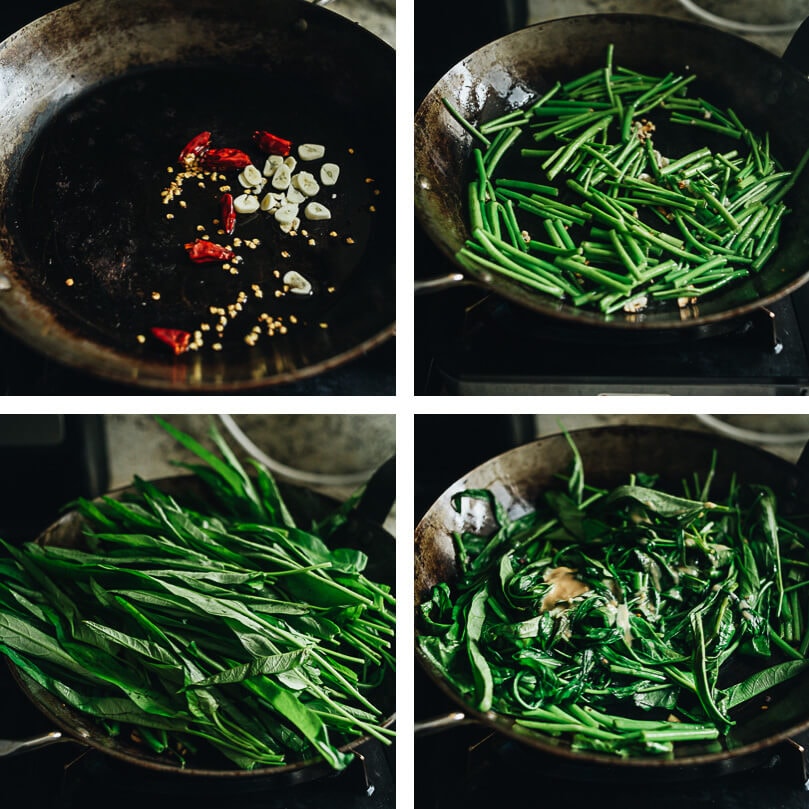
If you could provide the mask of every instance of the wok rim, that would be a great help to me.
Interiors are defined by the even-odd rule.
[[[414,588],[415,604],[414,642],[415,656],[429,680],[460,708],[464,716],[469,717],[489,730],[500,733],[527,746],[577,765],[589,765],[628,772],[645,772],[654,770],[672,773],[689,768],[709,768],[715,765],[733,766],[743,760],[763,753],[809,729],[809,709],[804,719],[764,738],[722,751],[668,758],[610,756],[606,754],[592,751],[574,751],[568,746],[562,746],[546,741],[550,736],[534,731],[516,731],[516,722],[505,715],[493,711],[481,712],[465,701],[452,687],[419,647],[418,611],[420,595]],[[678,438],[684,442],[689,439],[709,440],[726,447],[734,446],[754,455],[767,457],[768,461],[796,473],[805,483],[809,483],[809,471],[803,471],[797,465],[759,447],[717,434],[686,428],[636,424],[570,429],[567,434],[574,440],[581,435],[648,433]],[[427,521],[435,517],[438,506],[453,493],[467,487],[464,481],[495,463],[502,463],[510,454],[519,452],[548,440],[558,441],[565,434],[561,431],[544,435],[494,456],[469,470],[444,489],[420,519],[415,528],[416,543],[424,533],[432,533]]]
[[[415,219],[431,243],[464,279],[453,285],[470,284],[489,293],[498,295],[535,313],[572,325],[580,325],[612,332],[637,333],[673,333],[734,322],[787,297],[809,282],[809,252],[806,257],[804,271],[773,292],[736,306],[731,310],[648,323],[642,316],[607,320],[601,313],[585,308],[576,308],[568,303],[555,304],[553,298],[535,292],[505,276],[496,278],[494,285],[487,279],[488,273],[481,271],[479,275],[457,263],[452,247],[441,236],[441,227],[427,216],[426,210],[434,206],[421,201],[429,190],[422,185],[417,157],[414,170]],[[417,125],[426,115],[430,108],[437,105],[438,90],[448,77],[473,57],[513,36],[532,30],[584,20],[597,21],[634,21],[669,28],[689,28],[706,32],[713,37],[735,42],[737,47],[747,48],[760,54],[761,58],[776,61],[785,72],[806,82],[809,78],[783,58],[736,33],[719,29],[701,21],[668,17],[656,14],[624,12],[590,12],[563,16],[533,23],[492,40],[467,54],[444,72],[419,103],[414,119]]]

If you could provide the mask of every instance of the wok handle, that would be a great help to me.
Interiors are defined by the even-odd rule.
[[[799,470],[805,475],[809,475],[809,441],[807,441],[802,450],[796,464]]]
[[[363,519],[380,525],[384,523],[396,500],[396,455],[387,459],[373,474],[367,482],[360,498],[354,508],[354,512]]]
[[[446,289],[471,282],[461,273],[451,273],[446,275],[434,277],[422,280],[416,280],[414,283],[414,290],[416,294],[422,294],[442,291]]]
[[[462,725],[479,723],[477,719],[468,716],[462,712],[453,712],[448,714],[439,716],[424,720],[414,722],[414,733],[417,735],[426,735],[439,732]]]
[[[52,731],[43,735],[23,740],[12,740],[0,739],[0,758],[11,756],[17,754],[39,749],[56,743],[74,741],[73,739],[66,737],[59,731]]]
[[[794,34],[791,39],[782,57],[785,62],[798,70],[805,75],[809,74],[809,17],[807,17]]]

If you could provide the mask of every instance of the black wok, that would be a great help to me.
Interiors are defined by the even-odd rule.
[[[767,711],[742,712],[735,716],[736,723],[720,750],[699,743],[679,746],[672,758],[636,757],[624,759],[596,753],[572,751],[568,742],[545,735],[520,732],[507,717],[492,712],[481,713],[459,696],[417,648],[417,658],[431,680],[460,708],[459,714],[423,724],[421,730],[447,727],[462,721],[474,721],[558,759],[560,774],[567,768],[578,774],[584,767],[592,778],[683,778],[725,773],[758,763],[769,755],[774,745],[809,727],[809,672],[771,693],[772,700]],[[706,433],[651,427],[615,427],[570,432],[583,458],[586,482],[607,487],[625,483],[630,472],[660,473],[660,486],[679,491],[683,479],[691,479],[695,471],[704,480],[715,448],[719,454],[712,495],[719,498],[734,474],[740,482],[761,483],[771,486],[778,496],[779,510],[786,514],[806,513],[809,502],[809,474],[807,470],[754,447]],[[491,520],[484,507],[475,507],[458,516],[449,504],[453,493],[468,488],[490,488],[513,517],[533,509],[543,490],[565,485],[555,476],[569,472],[573,453],[562,434],[542,438],[490,459],[451,485],[427,511],[415,531],[415,604],[423,602],[435,584],[458,578],[452,532],[468,530],[484,531]]]
[[[415,120],[415,202],[417,219],[432,242],[451,260],[469,235],[465,205],[466,189],[470,174],[471,137],[452,119],[440,100],[445,97],[473,123],[485,122],[541,96],[558,80],[566,81],[603,65],[608,44],[614,43],[615,63],[655,75],[697,74],[692,89],[722,107],[731,106],[754,131],[771,133],[774,152],[786,167],[794,167],[809,144],[809,82],[799,68],[806,58],[809,24],[801,27],[783,60],[740,38],[700,24],[643,15],[599,14],[565,18],[530,26],[485,45],[454,66],[438,81],[419,106]],[[660,333],[670,335],[709,326],[719,328],[758,307],[768,305],[796,289],[809,278],[809,174],[804,172],[789,198],[793,210],[783,230],[780,248],[759,274],[701,300],[698,305],[681,310],[673,304],[634,315],[621,312],[611,315],[578,309],[568,303],[555,301],[496,274],[466,270],[456,263],[457,274],[417,283],[417,290],[439,289],[458,283],[472,283],[531,310],[566,323],[598,326],[604,334]],[[690,135],[695,142],[682,144],[683,153],[705,145],[705,135]]]
[[[199,780],[204,789],[226,788],[227,783],[254,781],[259,785],[294,785],[332,774],[333,770],[322,760],[296,761],[277,767],[262,767],[251,770],[237,769],[219,758],[206,758],[202,752],[184,768],[153,753],[144,745],[135,744],[124,733],[116,737],[110,736],[89,717],[62,702],[9,662],[12,674],[22,691],[58,730],[21,742],[0,741],[0,756],[18,753],[55,743],[70,741],[100,751],[117,763],[144,768],[170,788]],[[332,538],[342,546],[358,548],[368,554],[368,576],[395,587],[395,555],[393,537],[381,526],[393,502],[395,487],[394,460],[384,463],[366,486],[366,492],[347,522]],[[332,513],[338,503],[309,489],[279,483],[283,495],[293,515],[303,525]],[[38,542],[72,547],[81,543],[81,518],[74,512],[69,512],[40,534]],[[204,491],[196,477],[180,476],[154,481],[160,488],[184,503],[200,505],[204,510]],[[394,676],[386,676],[370,697],[382,711],[384,726],[390,726],[395,720]],[[354,751],[359,757],[370,737],[362,736],[350,740],[340,747],[343,752]],[[127,489],[113,494],[118,497]]]
[[[178,392],[247,390],[304,379],[357,358],[393,336],[395,319],[393,132],[394,50],[371,33],[333,11],[299,0],[235,0],[226,4],[209,0],[80,0],[37,19],[0,44],[0,83],[4,87],[0,134],[0,325],[38,352],[76,369],[115,382]],[[170,184],[168,169],[193,134],[211,130],[213,146],[244,149],[261,169],[265,156],[251,140],[256,129],[267,129],[294,142],[321,142],[342,171],[333,197],[319,194],[333,211],[330,223],[309,223],[315,245],[303,237],[283,236],[269,214],[238,217],[234,238],[262,240],[259,250],[244,249],[238,276],[222,271],[219,264],[191,264],[182,245],[197,238],[196,224],[207,223],[212,241],[223,241],[209,224],[218,214],[218,188],[185,187],[189,208],[162,205],[161,191]],[[195,332],[206,319],[216,328],[209,306],[227,309],[228,325],[220,340],[206,335],[205,347],[179,355],[150,335],[152,326]],[[262,337],[252,349],[243,340],[262,314],[283,320],[288,332]],[[314,294],[276,296],[284,273],[293,268],[313,282]],[[232,313],[241,291],[247,296],[238,315]],[[231,171],[234,196],[242,191]]]

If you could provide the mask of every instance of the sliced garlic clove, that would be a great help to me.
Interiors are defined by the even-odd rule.
[[[245,166],[238,176],[239,181],[243,187],[247,188],[256,186],[263,180],[262,173],[255,165],[251,164]]]
[[[306,278],[296,271],[292,270],[285,273],[283,277],[283,283],[288,287],[290,292],[303,295],[311,293],[312,289],[311,283]]]
[[[319,192],[320,187],[313,175],[309,172],[302,171],[292,176],[292,185],[308,197],[314,196]]]
[[[291,170],[286,164],[282,163],[278,167],[272,177],[271,183],[273,188],[277,190],[284,191],[289,187],[291,179]]]
[[[294,231],[297,232],[300,226],[300,219],[296,216],[291,222],[287,223],[281,223],[279,227],[281,231],[288,234]]]
[[[255,212],[260,206],[260,202],[257,197],[251,194],[243,194],[238,196],[233,200],[234,210],[238,213],[246,214]]]
[[[320,169],[320,181],[325,186],[331,186],[335,185],[339,177],[340,169],[338,165],[333,163],[323,163]]]
[[[304,214],[307,219],[312,220],[326,220],[331,218],[331,214],[328,208],[321,204],[316,202],[309,202],[304,209]]]
[[[298,154],[301,160],[306,161],[314,160],[322,158],[325,153],[325,147],[319,144],[305,143],[298,146]]]
[[[298,216],[299,206],[291,203],[284,203],[274,212],[274,217],[279,224],[283,224],[290,223]]]
[[[297,166],[297,161],[295,157],[290,155],[285,158],[283,162],[289,168],[291,172],[294,171]]]
[[[297,187],[293,187],[294,185],[294,176],[293,178],[293,185],[287,190],[286,195],[286,200],[291,203],[296,204],[300,204],[306,201],[306,197]]]
[[[280,155],[269,155],[265,163],[263,171],[263,175],[270,178],[275,173],[279,166],[283,164],[283,157]]]
[[[270,212],[272,213],[276,211],[284,201],[284,195],[282,194],[272,192],[268,192],[262,199],[260,204],[261,210]]]

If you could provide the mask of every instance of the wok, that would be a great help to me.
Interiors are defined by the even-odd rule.
[[[770,755],[774,745],[809,727],[809,672],[772,692],[768,711],[740,711],[734,718],[736,722],[721,750],[694,742],[677,747],[672,759],[648,757],[619,758],[598,753],[573,751],[568,742],[546,735],[521,732],[508,717],[491,712],[482,713],[460,697],[417,647],[417,658],[431,681],[461,710],[455,714],[426,721],[417,728],[422,732],[441,730],[462,722],[475,722],[551,756],[559,763],[554,771],[580,774],[584,768],[593,778],[688,778],[729,772],[759,763]],[[711,491],[714,498],[721,497],[734,473],[738,481],[771,485],[778,497],[779,509],[783,514],[805,513],[809,502],[809,474],[804,463],[795,465],[757,448],[711,434],[675,429],[635,426],[578,430],[570,433],[582,457],[586,483],[608,488],[625,482],[631,472],[660,473],[660,487],[678,492],[684,479],[690,479],[695,472],[704,481],[714,450],[718,452],[716,475]],[[451,508],[451,495],[466,488],[489,488],[513,518],[532,510],[544,490],[565,486],[556,476],[569,472],[573,453],[562,434],[545,437],[492,458],[457,480],[437,499],[420,521],[415,531],[415,600],[417,605],[428,597],[433,586],[443,581],[453,582],[458,576],[452,533],[467,530],[484,531],[493,524],[483,504],[468,506],[460,516]]]
[[[197,779],[206,790],[249,780],[259,785],[294,785],[332,774],[333,770],[322,760],[294,761],[278,767],[261,767],[250,771],[238,769],[218,758],[207,760],[202,754],[184,768],[153,753],[146,746],[134,743],[124,734],[112,738],[88,716],[62,702],[9,662],[12,674],[22,691],[57,729],[35,738],[18,741],[0,740],[0,756],[20,753],[56,743],[73,742],[102,752],[119,764],[144,768],[170,788],[175,783],[179,789]],[[367,572],[370,577],[395,587],[395,557],[393,537],[381,526],[392,506],[395,489],[395,461],[391,459],[380,467],[367,483],[365,492],[346,523],[332,536],[341,546],[358,548],[368,554]],[[294,517],[303,525],[331,514],[338,504],[330,498],[301,487],[279,484],[284,498]],[[43,531],[37,542],[73,547],[81,542],[82,519],[74,512],[69,512]],[[183,503],[204,505],[205,491],[195,476],[178,476],[155,481],[156,485]],[[388,675],[370,697],[382,710],[383,726],[390,726],[395,720],[394,678]],[[362,759],[362,747],[370,738],[363,735],[350,740],[339,747],[343,752],[353,751]],[[129,490],[125,489],[113,493],[117,498]]]
[[[595,14],[558,19],[528,27],[486,44],[450,69],[429,92],[417,110],[415,121],[415,206],[417,219],[432,243],[458,267],[454,274],[417,283],[417,291],[434,291],[462,283],[474,284],[533,311],[568,324],[598,326],[603,335],[631,335],[639,331],[671,336],[710,328],[718,332],[752,310],[772,303],[797,289],[809,276],[809,174],[804,172],[790,195],[791,214],[784,224],[780,247],[760,273],[702,299],[697,305],[681,310],[674,304],[649,309],[638,315],[621,312],[611,315],[580,309],[544,296],[496,274],[464,269],[453,258],[469,235],[465,203],[471,171],[472,138],[450,117],[441,100],[445,97],[472,123],[485,122],[539,98],[558,80],[566,81],[603,66],[608,44],[614,44],[615,63],[654,75],[697,74],[691,86],[694,96],[701,94],[721,107],[732,107],[754,132],[771,132],[773,152],[786,167],[794,167],[809,144],[809,84],[805,62],[809,43],[809,25],[802,26],[782,59],[733,35],[699,24],[645,15]],[[705,135],[688,132],[675,151],[684,154],[707,143]]]
[[[0,326],[40,353],[66,365],[112,382],[179,392],[248,390],[307,378],[363,355],[393,336],[395,319],[393,131],[394,50],[376,36],[331,10],[299,0],[235,0],[226,4],[209,0],[79,0],[31,22],[0,44],[0,85],[4,90],[0,129]],[[314,240],[282,235],[270,214],[239,216],[233,238],[261,240],[258,250],[242,249],[238,276],[223,272],[219,264],[192,264],[182,246],[199,236],[195,226],[206,222],[212,241],[224,241],[209,224],[218,214],[219,187],[183,186],[188,209],[163,205],[161,193],[169,184],[180,150],[197,132],[212,131],[212,146],[240,148],[262,169],[265,157],[251,138],[261,128],[292,140],[325,144],[326,158],[342,168],[334,193],[317,195],[333,212],[330,222],[304,222]],[[204,348],[179,355],[149,334],[152,327],[197,331],[206,319],[215,328],[210,306],[228,311],[219,351],[208,336]],[[263,337],[251,348],[243,339],[262,314],[284,321],[288,332]],[[294,268],[312,282],[313,294],[276,296],[283,274]],[[233,170],[226,175],[235,196],[242,192]],[[247,295],[241,310],[231,309],[242,291]]]

